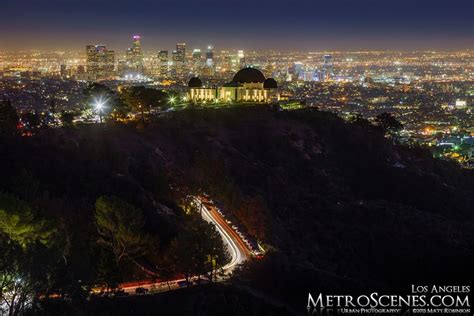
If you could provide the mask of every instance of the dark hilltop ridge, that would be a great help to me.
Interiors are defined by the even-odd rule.
[[[202,293],[210,303],[215,295],[217,304],[236,304],[227,313],[265,315],[264,311],[256,309],[256,300],[276,301],[304,314],[308,293],[345,294],[379,291],[389,294],[408,293],[411,284],[466,285],[474,279],[474,173],[448,162],[434,159],[426,150],[396,145],[378,129],[362,123],[349,123],[332,114],[312,109],[278,111],[264,106],[221,109],[188,110],[173,112],[139,129],[129,125],[86,125],[69,128],[44,130],[33,137],[1,139],[0,171],[2,178],[0,189],[37,205],[47,217],[65,218],[64,225],[75,224],[82,229],[75,232],[74,244],[80,245],[90,230],[91,211],[98,196],[112,194],[130,202],[144,210],[149,228],[160,232],[161,244],[167,244],[175,232],[176,205],[171,187],[196,192],[205,191],[268,249],[265,259],[252,261],[240,269],[228,284],[204,287]],[[194,289],[167,296],[190,294],[187,301],[198,315],[218,315],[218,310],[210,311],[196,303],[202,297]],[[70,260],[90,260],[91,253],[78,253]],[[167,304],[167,300],[157,299],[154,309]],[[177,305],[179,300],[169,299]]]

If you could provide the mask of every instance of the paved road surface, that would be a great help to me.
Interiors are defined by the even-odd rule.
[[[213,224],[214,224],[217,230],[220,234],[229,252],[231,259],[223,268],[224,274],[229,275],[234,270],[236,266],[247,260],[250,256],[250,251],[241,238],[232,228],[210,203],[206,203],[197,197],[193,200],[201,210],[201,214],[204,220]],[[174,290],[180,288],[178,282],[184,282],[185,278],[164,282],[152,283],[148,281],[139,282],[124,284],[121,288],[127,293],[131,295],[136,294],[136,288],[143,288],[149,291],[155,292],[168,291],[169,289]]]

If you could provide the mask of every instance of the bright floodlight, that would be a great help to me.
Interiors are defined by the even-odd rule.
[[[95,99],[93,105],[96,111],[98,112],[100,123],[102,123],[102,119],[103,111],[105,107],[106,103],[106,99],[103,99],[102,97],[98,99]]]
[[[176,100],[176,99],[173,95],[171,98],[170,96],[169,102],[172,104],[174,104]]]
[[[96,109],[100,111],[101,110],[104,108],[104,102],[100,101],[96,101],[95,105],[94,105]]]
[[[102,97],[96,98],[94,100],[93,105],[96,110],[100,112],[101,111],[104,109],[106,104],[107,100],[105,99],[101,96]]]

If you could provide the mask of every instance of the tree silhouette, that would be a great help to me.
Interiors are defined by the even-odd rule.
[[[5,239],[4,236],[0,235],[0,248],[2,251],[0,258],[0,315],[7,315],[12,316],[21,314],[31,307],[34,299],[38,290],[38,283],[33,280],[27,271],[25,264],[26,260],[24,251],[19,247]]]
[[[99,243],[103,245],[112,251],[118,264],[124,257],[135,258],[144,255],[154,247],[152,239],[144,230],[144,224],[143,211],[118,198],[102,196],[96,200],[95,222],[97,230],[99,234]]]
[[[210,280],[214,280],[218,270],[230,259],[221,237],[213,225],[202,220],[198,214],[190,214],[186,219],[185,223],[176,239],[172,241],[171,249],[170,253],[173,255],[177,270],[183,274],[188,282],[192,276],[198,276],[198,281],[202,275],[208,275]]]
[[[74,117],[74,113],[65,111],[62,111],[61,114],[61,121],[64,127],[69,127],[73,125]]]
[[[34,214],[29,206],[24,202],[8,194],[0,193],[0,232],[4,233],[13,241],[24,249],[33,244],[39,243],[49,247],[52,243],[55,230],[50,228],[50,225],[44,220],[38,219]]]
[[[394,133],[402,129],[403,128],[403,124],[402,124],[390,113],[385,112],[376,116],[375,121],[385,132]]]
[[[118,94],[105,85],[95,82],[88,85],[83,91],[85,98],[84,102],[86,107],[90,109],[95,110],[95,104],[99,102],[103,102],[105,107],[102,114],[106,116],[110,115],[114,118],[122,118],[127,116],[130,110],[130,108],[125,104],[122,101]]]
[[[24,126],[28,129],[35,129],[41,126],[41,118],[39,114],[35,112],[29,112],[24,114],[21,117],[21,122],[22,120]]]
[[[19,118],[15,108],[12,105],[11,101],[4,98],[3,101],[0,101],[0,133],[14,133],[18,124],[19,120]]]
[[[121,98],[125,104],[135,112],[141,113],[141,118],[144,123],[145,118],[144,115],[145,111],[150,110],[153,108],[160,107],[167,105],[168,94],[164,91],[146,87],[142,86],[132,86],[134,87],[129,87],[123,90],[121,94]]]

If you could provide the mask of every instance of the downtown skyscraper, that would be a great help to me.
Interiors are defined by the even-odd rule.
[[[207,48],[206,55],[205,66],[203,70],[203,74],[207,76],[213,76],[215,71],[214,49],[215,48],[211,45],[210,44]]]
[[[185,73],[186,65],[186,43],[177,43],[176,46],[176,50],[172,52],[172,75],[177,78],[183,78]]]
[[[115,56],[114,51],[108,50],[105,45],[86,45],[86,63],[87,79],[93,81],[98,80],[111,79],[114,75],[114,68]]]
[[[166,78],[168,77],[169,67],[169,59],[168,50],[160,50],[158,53],[159,71],[159,77],[162,78]]]
[[[192,55],[192,69],[193,75],[198,76],[200,75],[202,66],[202,54],[200,49],[194,49]]]
[[[135,34],[133,37],[132,47],[129,48],[126,53],[126,68],[127,66],[126,72],[133,75],[142,75],[144,72],[144,67],[143,54],[141,46],[141,36]]]
[[[333,56],[328,54],[323,56],[323,76],[324,80],[330,80],[333,78],[334,74]]]

